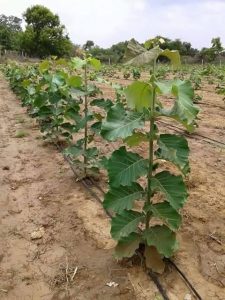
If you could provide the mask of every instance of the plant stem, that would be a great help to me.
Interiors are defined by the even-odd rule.
[[[150,114],[151,114],[150,118],[149,141],[149,155],[148,159],[149,161],[148,172],[147,181],[148,179],[147,190],[147,195],[146,204],[149,205],[151,204],[151,193],[152,195],[151,186],[151,180],[153,173],[153,162],[154,156],[153,158],[154,152],[153,154],[154,148],[153,150],[154,142],[154,124],[155,120],[154,119],[155,101],[156,95],[155,86],[153,86],[153,93],[151,106],[150,110],[151,108]],[[146,229],[148,229],[151,216],[151,211],[149,210],[146,215]],[[156,61],[154,61],[153,68],[153,77],[155,74],[155,69]]]
[[[84,157],[83,155],[84,161],[84,175],[86,178],[87,174],[87,159],[86,155],[87,147],[88,129],[87,121],[88,109],[88,104],[87,87],[87,66],[85,63],[84,74],[85,92],[84,101],[85,99],[85,103],[84,113],[85,117],[84,140]]]

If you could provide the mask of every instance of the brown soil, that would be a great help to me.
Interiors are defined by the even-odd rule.
[[[45,299],[142,299],[151,300],[160,299],[156,288],[140,268],[129,263],[119,264],[112,257],[114,243],[110,237],[110,223],[102,209],[74,178],[68,166],[54,147],[43,142],[34,121],[29,118],[21,107],[19,102],[9,89],[5,80],[0,78],[0,130],[1,134],[0,155],[0,177],[1,181],[0,212],[0,299]],[[192,171],[187,181],[189,187],[190,197],[183,211],[183,224],[179,234],[180,248],[173,259],[189,278],[204,300],[225,300],[225,183],[225,149],[201,140],[190,139]],[[203,101],[208,105],[203,105],[197,132],[224,142],[225,116],[223,97],[214,94],[212,86],[204,86],[202,91]],[[190,292],[175,270],[168,267],[166,271],[160,278],[171,300],[183,300]],[[41,229],[43,235],[40,239],[32,240],[30,234]],[[27,133],[25,137],[15,138],[16,132],[21,129]],[[105,286],[110,280],[119,283],[117,287]],[[103,151],[112,151],[112,145],[107,143]],[[112,96],[110,89],[105,90],[106,96]],[[97,145],[102,146],[102,140],[98,138]],[[145,148],[140,147],[139,152],[146,153]],[[76,267],[78,268],[73,280],[71,280]],[[105,185],[102,179],[101,184]]]
[[[109,228],[107,219],[102,210],[74,179],[69,168],[54,147],[43,142],[33,120],[29,118],[21,107],[19,102],[9,89],[4,79],[0,78],[0,166],[0,180],[1,184],[0,203],[0,300],[55,299],[135,299],[134,292],[128,276],[129,268],[120,265],[112,258],[112,250],[103,249],[110,243],[109,229],[107,233],[102,232],[100,225]],[[40,230],[44,233],[43,238],[31,240],[31,233]],[[27,135],[22,138],[15,138],[17,130],[23,130]],[[109,287],[105,284],[111,281],[119,283],[118,287]],[[92,232],[98,232],[99,243],[91,237]],[[83,223],[87,219],[91,220],[88,224],[90,231],[86,229]],[[77,274],[71,279],[77,266]],[[97,218],[101,219],[101,224],[96,223]],[[83,206],[79,207],[79,203],[83,203]],[[91,230],[92,225],[95,229]]]

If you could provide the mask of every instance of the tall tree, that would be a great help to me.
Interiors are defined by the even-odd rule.
[[[41,5],[36,5],[27,9],[23,15],[24,19],[27,24],[26,29],[23,36],[22,47],[28,54],[32,56],[45,57],[51,55],[62,56],[69,55],[72,49],[72,44],[65,30],[65,26],[60,23],[59,16],[53,13],[47,8]]]
[[[94,42],[91,40],[87,40],[87,42],[83,45],[83,49],[87,51],[90,51],[94,46]]]
[[[224,49],[221,42],[220,37],[215,37],[217,38],[212,38],[211,43],[211,47],[209,48],[205,48],[204,46],[200,52],[200,57],[206,61],[211,62],[215,60],[224,50]]]
[[[220,37],[215,37],[217,38],[212,38],[211,42],[212,46],[211,48],[213,49],[216,55],[219,55],[224,49],[222,45]]]
[[[20,46],[20,40],[22,32],[22,26],[21,28],[22,19],[19,18],[14,16],[7,16],[3,14],[1,15],[0,16],[0,45],[2,49],[11,50],[19,50]]]

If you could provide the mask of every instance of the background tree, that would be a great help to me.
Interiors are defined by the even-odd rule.
[[[96,45],[89,50],[89,53],[104,63],[109,63],[109,61],[112,63],[121,63],[123,60],[127,44],[127,41],[123,42],[120,42],[116,44],[114,44],[109,48],[102,48]]]
[[[211,42],[212,46],[211,48],[213,49],[216,55],[220,55],[223,51],[224,49],[222,45],[220,37],[215,37],[217,38],[212,38]]]
[[[221,42],[220,37],[215,37],[217,38],[212,38],[211,43],[211,47],[209,48],[204,47],[200,52],[200,58],[206,61],[207,62],[211,62],[215,60],[215,59],[221,55],[224,50],[224,49]]]
[[[83,46],[83,49],[87,51],[90,51],[93,46],[94,48],[94,42],[92,40],[88,40]]]
[[[19,50],[20,48],[20,42],[22,34],[22,26],[21,28],[22,19],[19,18],[14,16],[7,16],[3,14],[1,15],[0,16],[0,45],[2,49],[11,50]]]
[[[27,24],[26,29],[23,35],[22,42],[22,46],[23,50],[31,56],[45,57],[51,55],[55,55],[59,57],[64,56],[70,55],[72,48],[72,44],[65,30],[65,26],[60,24],[59,16],[53,13],[47,8],[38,4],[27,9],[23,16]]]
[[[207,62],[213,62],[215,60],[216,56],[215,52],[212,48],[208,48],[204,47],[205,48],[202,48],[199,54],[199,57],[203,60]]]

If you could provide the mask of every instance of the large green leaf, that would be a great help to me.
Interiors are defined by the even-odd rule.
[[[108,112],[106,121],[102,123],[102,127],[101,134],[104,138],[110,141],[113,141],[119,138],[123,139],[127,137],[132,135],[134,129],[143,127],[144,123],[143,118],[143,114],[135,112],[126,112],[122,104],[118,103],[112,107],[111,108]]]
[[[194,130],[194,123],[196,118],[199,111],[199,108],[195,105],[193,103],[194,92],[190,82],[188,81],[183,81],[179,80],[174,80],[167,82],[156,82],[158,89],[157,91],[162,94],[171,94],[176,97],[173,107],[170,109],[161,109],[161,115],[172,118],[176,120],[186,127],[187,130],[191,132]]]
[[[76,88],[81,87],[82,83],[82,78],[79,76],[77,76],[73,75],[69,77],[68,80],[68,85],[74,88]]]
[[[181,217],[179,213],[167,202],[162,202],[164,203],[159,203],[152,205],[151,206],[151,210],[154,216],[159,218],[163,220],[172,230],[177,230],[179,227],[181,223]]]
[[[143,236],[147,241],[148,246],[155,246],[160,254],[165,256],[166,257],[170,257],[177,248],[178,245],[176,240],[176,236],[174,232],[170,230],[167,226],[163,225],[164,226],[156,225],[145,230],[143,234]]]
[[[155,154],[158,158],[167,160],[173,163],[185,174],[186,174],[190,171],[188,158],[189,154],[189,149],[187,140],[184,137],[170,134],[161,134],[159,137],[158,141],[158,145],[159,147],[155,153]]]
[[[73,57],[71,60],[71,62],[72,66],[76,69],[81,69],[86,63],[86,61],[81,59],[82,58],[77,57]]]
[[[88,62],[94,69],[98,71],[98,69],[99,71],[101,67],[101,63],[100,60],[99,60],[95,58],[90,58],[89,57]]]
[[[115,249],[115,256],[117,259],[121,259],[125,257],[132,257],[135,253],[135,252],[139,247],[139,245],[141,241],[141,236],[137,233],[132,232],[129,236],[121,238],[117,245]]]
[[[129,186],[139,178],[144,175],[146,175],[148,168],[148,161],[142,157],[135,153],[126,151],[126,150],[125,146],[121,147],[117,150],[112,153],[112,155],[108,161],[108,165],[107,167],[110,184],[112,186],[117,187],[121,185],[125,186]]]
[[[181,63],[179,51],[175,50],[172,50],[167,49],[163,50],[160,54],[160,56],[164,56],[168,58],[171,62],[172,65],[176,68],[180,67]]]
[[[125,209],[129,210],[132,209],[135,200],[138,200],[142,198],[144,191],[142,187],[137,183],[132,183],[132,185],[130,186],[119,186],[118,188],[112,187],[105,195],[103,205],[106,210],[112,209],[115,212],[120,213]]]
[[[158,58],[159,55],[161,51],[161,49],[157,47],[150,50],[146,51],[133,58],[126,63],[127,65],[140,66],[151,63]]]
[[[182,176],[175,176],[171,174],[167,171],[163,171],[163,172],[158,173],[152,178],[151,183],[151,187],[153,191],[159,191],[163,193],[166,199],[174,209],[178,210],[182,207],[187,199],[188,193],[187,193],[185,185],[183,181]]]
[[[124,90],[124,91],[128,105],[130,108],[135,109],[140,112],[142,112],[144,107],[145,108],[150,108],[153,98],[153,89],[152,85],[145,82],[139,81],[135,81]]]
[[[124,210],[121,214],[117,214],[116,216],[112,218],[111,227],[111,233],[112,237],[116,240],[120,240],[121,238],[129,236],[131,233],[136,231],[140,222],[144,220],[144,215],[141,213],[134,211],[128,211]]]
[[[125,64],[129,65],[140,66],[146,64],[152,63],[152,62],[157,60],[157,59],[160,55],[165,56],[169,59],[174,67],[178,67],[181,65],[179,52],[176,50],[168,50],[170,49],[162,50],[158,45],[153,48],[149,50],[147,50],[137,42],[135,40],[131,40],[128,44],[127,47],[126,52],[125,54],[126,58],[132,58]]]

